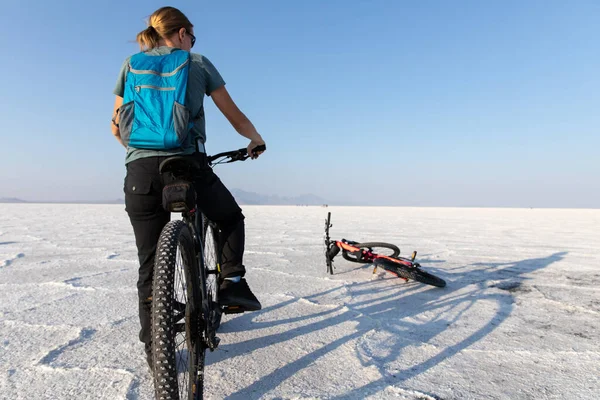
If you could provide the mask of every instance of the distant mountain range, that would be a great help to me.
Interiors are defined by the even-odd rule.
[[[274,195],[263,195],[258,193],[245,191],[238,189],[232,189],[231,192],[240,205],[320,205],[327,204],[326,200],[318,196],[311,194],[289,197]],[[0,198],[0,203],[58,203],[81,204],[123,204],[125,199],[119,199],[103,201],[28,201],[17,198]]]
[[[0,203],[27,203],[27,201],[16,198],[0,198]]]
[[[275,195],[264,195],[253,192],[249,192],[238,189],[232,189],[231,192],[239,204],[244,205],[320,205],[327,204],[326,200],[318,196],[311,194],[300,195],[300,196],[287,197]]]

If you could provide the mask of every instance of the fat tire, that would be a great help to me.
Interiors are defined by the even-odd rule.
[[[397,257],[400,253],[400,249],[396,245],[388,243],[382,242],[366,242],[362,243],[353,244],[353,246],[363,249],[372,248],[370,249],[383,248],[392,250],[392,254],[381,254],[391,257]],[[342,256],[345,260],[358,263],[366,263],[366,262],[353,256],[352,253],[342,249]],[[375,253],[378,253],[377,250],[374,250]]]
[[[446,282],[442,279],[429,273],[424,271],[418,267],[409,267],[403,264],[384,259],[377,259],[376,265],[381,267],[390,272],[402,278],[412,280],[429,285],[442,288],[446,286]]]
[[[201,315],[201,309],[193,309],[194,305],[201,304],[201,295],[199,278],[196,266],[193,237],[187,225],[182,220],[176,220],[168,223],[162,230],[157,246],[153,283],[152,320],[152,346],[154,373],[154,382],[156,399],[163,400],[180,400],[180,393],[176,352],[176,341],[177,337],[174,305],[176,304],[176,282],[175,277],[178,250],[181,255],[186,283],[186,291],[187,299],[185,321],[185,345],[188,351],[188,363],[184,378],[187,378],[188,387],[180,390],[186,390],[181,398],[192,399],[192,388],[195,382],[196,389],[195,398],[201,398],[203,389],[205,350],[200,338],[198,327],[198,319]]]

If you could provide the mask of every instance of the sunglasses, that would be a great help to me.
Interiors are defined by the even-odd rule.
[[[186,31],[186,33],[190,36],[191,40],[191,47],[192,49],[196,41],[196,37],[192,34],[191,33]]]

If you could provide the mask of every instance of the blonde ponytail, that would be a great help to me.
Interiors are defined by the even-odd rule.
[[[146,50],[151,49],[157,47],[161,37],[153,26],[149,26],[148,28],[142,31],[137,35],[136,40],[139,44],[141,50]]]
[[[149,18],[148,27],[137,35],[136,40],[140,46],[141,51],[148,50],[159,46],[159,41],[163,38],[167,38],[180,29],[183,28],[190,32],[193,27],[188,18],[179,10],[173,7],[162,7],[154,12]]]

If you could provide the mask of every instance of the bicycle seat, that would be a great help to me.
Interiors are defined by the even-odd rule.
[[[161,174],[169,172],[177,176],[184,175],[198,171],[199,167],[198,163],[193,157],[179,155],[170,157],[161,162],[159,166],[159,171]]]

